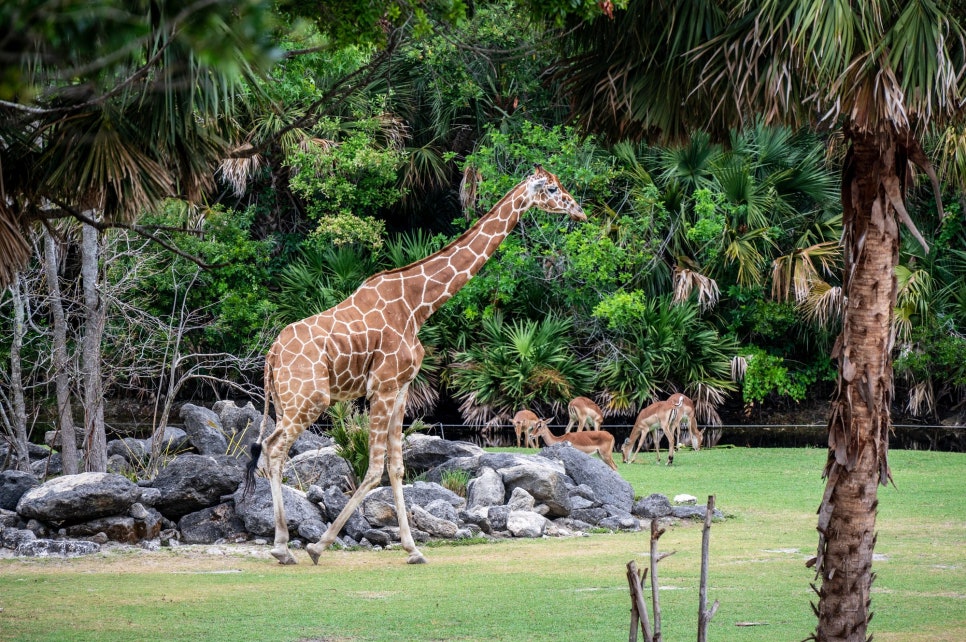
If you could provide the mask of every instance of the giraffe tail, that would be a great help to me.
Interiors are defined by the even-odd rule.
[[[262,451],[262,442],[264,437],[268,419],[269,403],[274,390],[271,362],[271,354],[268,354],[264,369],[264,399],[263,419],[257,439],[250,446],[250,460],[246,466],[245,483],[242,498],[247,498],[255,488],[255,476]]]

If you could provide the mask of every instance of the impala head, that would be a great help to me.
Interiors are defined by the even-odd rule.
[[[696,420],[688,419],[688,431],[690,444],[693,450],[698,451],[700,450],[703,439],[703,432],[698,428]]]
[[[622,460],[623,463],[629,463],[631,453],[633,449],[632,444],[629,438],[626,438],[621,446]]]
[[[534,173],[527,180],[527,193],[531,202],[531,206],[552,213],[568,214],[573,221],[586,221],[587,217],[580,206],[561,184],[555,175],[543,169],[540,165],[536,165]]]

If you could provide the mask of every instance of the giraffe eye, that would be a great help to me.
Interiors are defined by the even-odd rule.
[[[548,188],[548,192],[552,194],[556,193],[558,190],[559,189],[555,186],[551,186]]]

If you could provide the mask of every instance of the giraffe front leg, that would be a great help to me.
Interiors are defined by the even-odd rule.
[[[389,465],[388,470],[400,532],[400,540],[403,547],[409,554],[407,562],[411,564],[425,564],[427,560],[415,545],[410,526],[402,485],[404,466],[402,454],[402,423],[408,388],[408,383],[398,392],[390,417],[388,431]]]
[[[369,464],[364,478],[340,513],[317,542],[306,547],[308,553],[316,565],[321,554],[333,543],[353,512],[361,503],[364,499],[366,494],[380,483],[386,459],[388,414],[386,404],[373,398],[370,407],[369,452]]]

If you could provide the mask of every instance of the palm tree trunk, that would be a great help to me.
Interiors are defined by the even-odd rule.
[[[826,469],[827,487],[818,513],[819,544],[815,568],[820,581],[816,640],[842,640],[866,642],[869,616],[878,485],[891,479],[887,459],[893,374],[891,352],[893,338],[892,325],[896,295],[895,267],[898,261],[899,232],[894,209],[883,185],[905,175],[905,156],[897,153],[897,137],[892,133],[873,134],[846,132],[851,145],[843,170],[842,195],[843,208],[844,290],[847,298],[842,332],[832,353],[839,361],[839,375],[836,395],[832,403],[828,427],[829,447]]]

